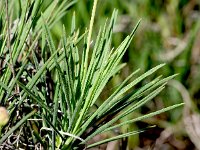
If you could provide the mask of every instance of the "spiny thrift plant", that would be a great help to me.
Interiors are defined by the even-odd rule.
[[[136,134],[143,131],[127,131],[127,133],[117,135],[107,139],[103,139],[94,143],[88,142],[96,136],[103,133],[117,129],[121,127],[175,108],[184,104],[177,104],[133,119],[118,123],[118,120],[128,115],[145,104],[152,99],[163,90],[168,80],[172,79],[175,75],[164,78],[160,76],[138,88],[134,87],[139,83],[165,65],[164,64],[158,65],[145,73],[139,75],[139,69],[130,74],[121,84],[116,87],[112,94],[108,97],[98,107],[96,103],[105,87],[111,78],[117,74],[125,65],[120,63],[124,54],[132,40],[140,22],[139,21],[133,30],[122,42],[116,49],[111,46],[113,29],[117,16],[117,11],[114,9],[111,19],[107,22],[99,29],[98,36],[92,40],[92,34],[97,0],[94,0],[94,4],[89,28],[81,35],[75,26],[75,14],[72,18],[71,33],[67,35],[63,26],[63,34],[58,45],[55,45],[50,31],[52,27],[66,12],[76,1],[54,1],[46,6],[45,10],[41,10],[42,0],[25,1],[19,0],[19,13],[16,20],[12,21],[11,14],[16,15],[12,10],[12,4],[8,5],[8,1],[1,1],[1,7],[0,24],[0,61],[1,65],[0,76],[0,105],[6,107],[9,113],[9,123],[1,125],[0,142],[0,148],[12,148],[16,149],[21,148],[53,149],[88,149],[111,141],[116,140]]]

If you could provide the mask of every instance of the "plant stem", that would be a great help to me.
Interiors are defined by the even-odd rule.
[[[85,78],[86,74],[88,65],[88,61],[89,51],[91,39],[93,26],[94,22],[94,20],[96,9],[97,4],[98,0],[94,0],[94,6],[93,4],[92,14],[90,22],[89,30],[88,35],[87,42],[86,55],[84,65],[84,76],[83,76],[85,80]]]
[[[86,82],[85,81],[87,71],[88,63],[89,50],[91,38],[93,25],[94,24],[94,20],[96,9],[97,4],[98,0],[94,0],[93,8],[92,10],[92,14],[90,22],[89,31],[87,41],[86,55],[84,65],[83,81],[82,79],[83,83],[84,81],[83,85],[84,83],[83,87],[85,87]],[[81,123],[81,121],[84,115],[87,110],[89,102],[85,102],[82,110],[81,110],[79,119],[78,119],[75,127],[74,128],[73,133],[76,133],[76,131]]]

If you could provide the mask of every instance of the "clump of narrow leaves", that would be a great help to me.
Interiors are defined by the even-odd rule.
[[[9,65],[5,65],[5,70],[2,74],[0,82],[1,88],[0,102],[4,105],[8,105],[9,112],[11,117],[10,122],[3,130],[4,131],[0,137],[0,144],[5,146],[7,139],[14,134],[16,137],[15,147],[42,147],[45,149],[79,149],[95,147],[104,143],[122,138],[142,132],[142,130],[138,131],[133,131],[100,141],[96,143],[88,144],[89,141],[99,134],[110,131],[135,122],[161,113],[177,107],[184,104],[174,105],[140,117],[117,124],[117,121],[133,112],[151,100],[163,90],[168,80],[172,79],[175,75],[165,78],[158,77],[141,87],[136,89],[135,86],[149,76],[165,65],[162,64],[155,67],[143,74],[139,74],[139,70],[137,70],[127,77],[100,106],[95,107],[100,95],[111,78],[117,74],[125,65],[120,63],[125,52],[132,40],[138,26],[139,22],[132,31],[116,49],[111,46],[113,29],[117,16],[117,12],[115,9],[109,22],[104,25],[99,31],[98,35],[93,41],[93,46],[91,46],[92,28],[94,21],[96,2],[95,2],[89,30],[86,29],[85,33],[81,35],[75,27],[75,14],[72,19],[71,33],[68,37],[63,26],[63,35],[57,48],[54,42],[50,30],[51,26],[56,22],[49,15],[50,8],[38,16],[37,11],[41,2],[42,1],[38,0],[30,5],[27,4],[26,10],[22,11],[24,16],[21,16],[16,32],[14,33],[15,39],[10,43],[12,49],[17,50],[6,54],[8,61],[10,61],[14,71],[9,68]],[[66,8],[63,1],[56,9],[59,17],[65,12]],[[6,45],[7,37],[3,35],[5,45],[1,45],[1,56],[9,51]],[[19,67],[15,68],[18,59],[21,64]],[[30,40],[32,40],[30,46],[25,45]],[[15,118],[15,110],[19,113]],[[31,34],[33,39],[29,39]],[[6,28],[3,33],[6,34]],[[7,100],[12,99],[12,102]],[[27,10],[34,9],[31,11]],[[25,17],[32,16],[29,18]]]

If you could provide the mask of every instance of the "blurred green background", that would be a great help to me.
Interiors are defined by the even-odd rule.
[[[148,113],[176,103],[185,102],[185,106],[157,116],[122,129],[118,132],[125,132],[129,129],[136,129],[146,127],[152,125],[157,125],[156,127],[138,135],[128,139],[128,143],[129,149],[158,149],[156,150],[164,149],[169,150],[173,149],[184,150],[199,148],[200,132],[198,128],[200,125],[200,115],[199,117],[200,98],[200,33],[199,29],[200,25],[200,0],[99,0],[95,20],[93,38],[94,40],[101,25],[110,17],[114,9],[118,9],[118,19],[114,30],[113,47],[117,47],[122,41],[131,31],[139,20],[142,19],[140,26],[123,60],[127,65],[119,75],[113,79],[101,97],[100,104],[109,93],[115,86],[132,72],[139,68],[144,72],[161,63],[166,63],[166,66],[161,69],[155,76],[159,75],[168,76],[174,74],[178,74],[178,76],[168,84],[166,89],[152,101],[136,112],[128,116],[132,118],[139,115]],[[66,26],[67,33],[70,34],[71,24],[71,19],[74,11],[76,15],[76,25],[82,34],[85,30],[85,27],[88,27],[93,4],[93,0],[79,0],[63,18],[52,29],[54,39],[59,45],[59,39],[62,34],[62,24]],[[141,84],[145,84],[155,77],[153,76]],[[46,6],[53,1],[45,0]],[[45,5],[42,6],[45,10]]]

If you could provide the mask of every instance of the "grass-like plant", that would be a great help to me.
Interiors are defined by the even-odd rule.
[[[63,26],[63,35],[58,46],[55,45],[50,30],[53,25],[59,20],[74,3],[74,1],[63,1],[59,2],[55,1],[48,5],[44,12],[41,12],[40,7],[42,4],[42,0],[35,1],[20,1],[22,5],[19,19],[15,25],[11,26],[10,22],[8,5],[5,1],[6,8],[1,12],[1,18],[7,21],[2,21],[0,53],[2,66],[0,80],[0,104],[8,107],[10,119],[8,124],[2,128],[2,133],[0,136],[0,144],[3,147],[8,146],[7,140],[12,136],[16,138],[12,146],[16,148],[23,147],[38,147],[46,149],[81,149],[94,147],[108,142],[133,135],[143,131],[129,131],[111,138],[102,140],[96,143],[88,144],[89,141],[98,135],[135,122],[161,113],[183,105],[182,103],[167,107],[157,111],[117,124],[117,121],[133,112],[151,100],[163,90],[167,82],[176,75],[164,78],[160,76],[145,85],[135,89],[135,86],[149,76],[165,65],[162,64],[155,67],[143,74],[139,74],[139,69],[134,72],[130,75],[119,85],[114,89],[113,93],[97,107],[96,103],[107,84],[125,65],[120,63],[125,52],[132,40],[140,22],[140,20],[133,30],[116,49],[111,46],[113,29],[117,16],[117,12],[115,9],[109,23],[107,22],[100,29],[96,38],[92,41],[92,34],[97,0],[94,0],[94,4],[89,28],[81,36],[75,25],[75,14],[72,18],[71,32],[68,37]]]

